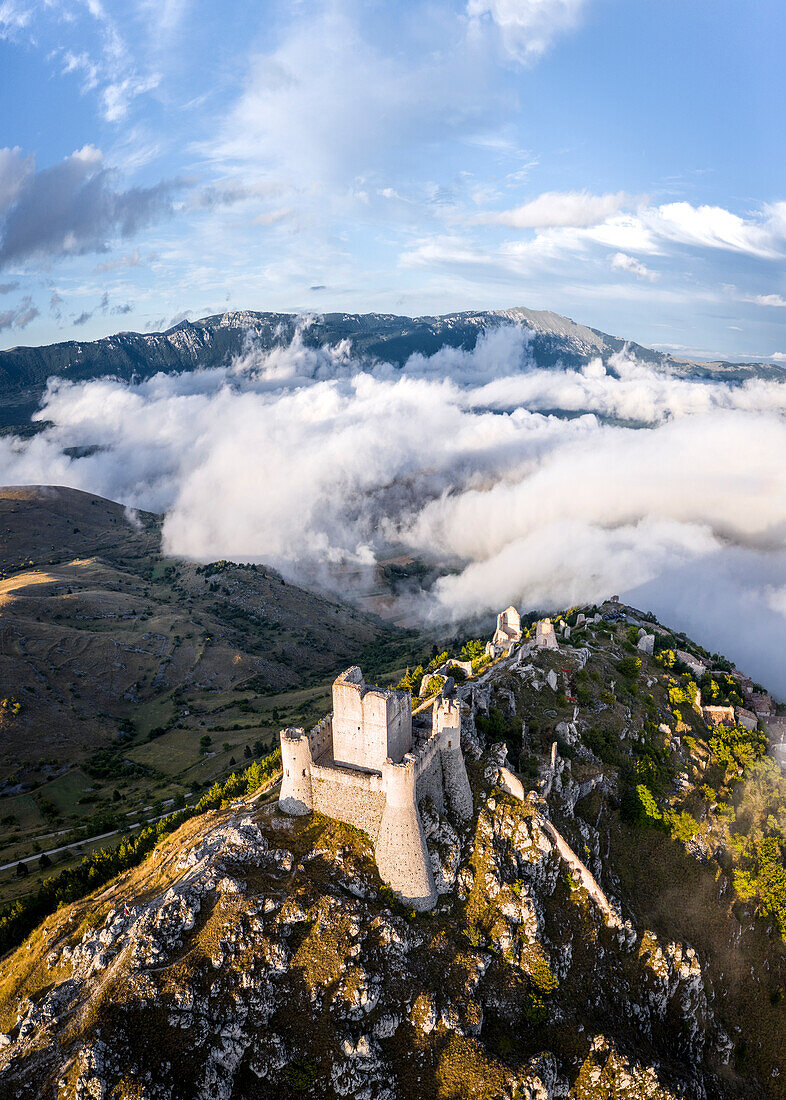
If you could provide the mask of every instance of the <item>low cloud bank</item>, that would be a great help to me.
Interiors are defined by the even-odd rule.
[[[446,348],[429,358],[414,355],[404,368],[356,361],[347,345],[310,350],[298,334],[290,346],[265,353],[253,347],[225,368],[127,383],[108,379],[83,383],[52,380],[39,416],[54,425],[29,440],[0,438],[0,479],[6,483],[59,483],[93,491],[136,507],[165,511],[164,550],[206,561],[222,557],[270,562],[294,579],[329,581],[331,567],[370,565],[392,547],[405,547],[458,567],[408,608],[426,621],[453,621],[486,613],[512,601],[529,608],[556,608],[619,593],[732,657],[786,697],[786,674],[781,661],[786,631],[786,384],[758,380],[736,385],[666,377],[622,354],[579,371],[539,370],[531,362],[526,333],[512,326],[491,331],[472,353]],[[64,448],[98,447],[72,459]]]

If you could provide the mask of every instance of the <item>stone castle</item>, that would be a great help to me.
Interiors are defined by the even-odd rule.
[[[461,717],[459,700],[440,696],[433,701],[430,724],[425,724],[422,714],[414,725],[410,693],[366,685],[360,668],[353,666],[336,679],[333,685],[333,713],[308,732],[301,728],[287,728],[280,733],[283,776],[278,806],[286,813],[300,815],[315,811],[363,830],[372,840],[380,876],[406,903],[421,911],[432,908],[438,900],[418,803],[428,796],[440,812],[447,807],[465,821],[472,815],[473,802],[461,748]]]

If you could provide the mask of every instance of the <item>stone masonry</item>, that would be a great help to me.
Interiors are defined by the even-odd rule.
[[[454,814],[465,821],[472,815],[473,803],[462,752],[460,703],[454,698],[438,697],[433,704],[431,730],[413,731],[410,693],[366,685],[360,668],[353,666],[333,683],[333,713],[308,732],[298,727],[280,731],[283,776],[278,806],[287,814],[301,815],[315,811],[363,830],[372,840],[380,876],[406,903],[421,911],[433,908],[437,898],[418,802],[428,796],[441,812],[447,803]]]
[[[535,640],[537,648],[550,649],[556,650],[559,648],[552,622],[548,617],[537,622]]]
[[[522,635],[520,615],[515,607],[510,606],[497,616],[496,630],[492,640],[494,645],[504,648],[521,641]]]

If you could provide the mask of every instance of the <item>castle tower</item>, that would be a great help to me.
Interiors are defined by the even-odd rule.
[[[559,648],[553,625],[549,617],[537,622],[536,629],[536,635],[535,639],[537,648],[558,650]]]
[[[309,740],[303,728],[290,728],[281,731],[280,738],[282,761],[282,783],[279,798],[279,805],[283,812],[295,815],[303,815],[313,811],[313,800],[311,774],[312,758]]]
[[[449,804],[454,813],[463,820],[468,820],[473,814],[473,799],[461,746],[461,721],[460,702],[456,699],[439,698],[434,705],[432,713],[432,725],[433,733],[440,738],[440,753],[444,785]]]
[[[399,763],[412,746],[411,698],[408,692],[379,688],[366,685],[360,667],[353,666],[336,679],[333,685],[333,758],[338,765],[380,770],[387,758]]]
[[[437,895],[429,856],[417,803],[415,761],[414,757],[408,755],[401,764],[388,760],[383,766],[382,773],[386,801],[375,849],[375,854],[380,877],[390,885],[403,901],[419,911],[425,911],[435,907]]]

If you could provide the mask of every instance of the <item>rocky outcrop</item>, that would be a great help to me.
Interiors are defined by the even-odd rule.
[[[434,912],[423,916],[397,901],[377,872],[371,842],[359,830],[319,815],[289,818],[264,804],[214,812],[169,839],[140,871],[107,890],[105,898],[64,910],[10,960],[12,967],[39,951],[34,981],[9,999],[0,1037],[0,1097],[22,1100],[45,1088],[60,1100],[288,1100],[299,1095],[393,1100],[484,1095],[513,1100],[598,1100],[606,1096],[655,1100],[737,1100],[768,1095],[731,1058],[739,1050],[724,1024],[718,988],[708,977],[708,961],[694,945],[638,920],[609,854],[609,807],[619,797],[614,772],[584,742],[589,722],[573,704],[541,733],[541,755],[528,772],[514,773],[506,745],[480,732],[510,729],[515,748],[522,718],[521,690],[553,710],[543,670],[511,665],[502,692],[493,677],[465,688],[462,738],[471,784],[471,818],[464,820],[426,794],[418,802],[424,850],[436,897]],[[566,689],[582,664],[564,644],[559,675]],[[620,725],[629,746],[639,734],[629,707]]]

